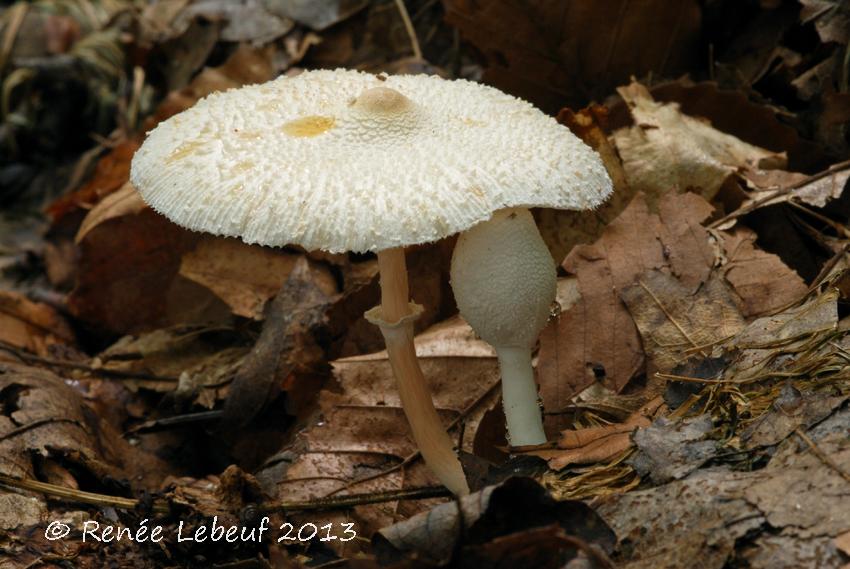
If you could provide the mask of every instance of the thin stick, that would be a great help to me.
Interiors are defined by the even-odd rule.
[[[0,484],[10,487],[27,490],[70,501],[84,503],[104,507],[113,507],[131,510],[138,506],[139,500],[134,499],[88,492],[29,479],[18,479],[0,473]],[[171,510],[166,503],[154,502],[151,508],[154,513],[167,513]]]
[[[666,308],[660,300],[650,288],[641,280],[637,283],[648,293],[668,319],[678,330],[682,335],[692,346],[696,348],[697,344],[684,329]]]
[[[428,486],[368,493],[344,495],[336,497],[327,497],[311,500],[271,503],[263,506],[262,511],[312,511],[349,508],[354,506],[403,500],[424,499],[452,496],[451,492],[442,486]]]
[[[717,220],[708,225],[709,228],[718,228],[727,222],[752,212],[761,206],[775,199],[788,194],[809,184],[826,177],[831,176],[849,166],[850,166],[850,160],[834,164],[825,170],[812,175],[803,180],[786,187],[775,190],[771,195],[763,197],[740,209],[736,210]]]
[[[158,432],[194,424],[211,422],[220,420],[224,414],[222,410],[213,410],[208,411],[177,415],[148,421],[131,428],[124,434],[131,435],[137,435]]]
[[[423,59],[421,50],[415,30],[403,0],[395,0],[396,5],[403,21],[410,40],[415,59]]]
[[[817,444],[804,432],[798,426],[794,432],[807,444],[815,455],[826,465],[832,469],[842,477],[845,481],[850,482],[850,475],[844,470],[819,448]]]
[[[179,378],[166,376],[158,376],[141,372],[129,372],[118,370],[112,370],[101,368],[96,368],[90,365],[77,362],[42,357],[28,352],[4,341],[0,340],[0,349],[7,351],[12,353],[27,363],[36,363],[45,365],[49,367],[55,367],[85,371],[92,374],[115,378],[116,379],[130,379],[152,381],[177,382]]]
[[[75,420],[63,418],[44,418],[20,426],[0,435],[0,441],[3,441],[12,438],[30,430],[37,428],[44,425],[58,423],[70,423],[76,425],[82,429],[85,430],[81,424]]]
[[[798,203],[794,199],[790,199],[786,202],[790,205],[828,225],[845,238],[850,237],[850,231],[843,225],[821,214]]]
[[[14,46],[15,41],[28,11],[29,3],[25,2],[19,2],[8,9],[7,13],[9,16],[8,22],[2,40],[2,45],[0,45],[0,73],[4,69]]]
[[[388,491],[345,495],[333,498],[321,498],[313,500],[272,502],[260,505],[260,511],[266,512],[281,511],[310,511],[346,509],[354,506],[403,500],[424,499],[449,496],[451,494],[442,486],[427,486]],[[111,507],[132,510],[139,506],[141,500],[83,491],[29,479],[15,478],[0,473],[0,485],[34,492],[73,502],[85,503],[101,507]],[[165,514],[170,513],[172,504],[187,507],[192,507],[191,503],[181,500],[166,501],[161,499],[153,501],[151,508],[152,513]]]

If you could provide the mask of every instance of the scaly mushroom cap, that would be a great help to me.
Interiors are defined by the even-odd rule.
[[[358,71],[322,70],[210,95],[188,110],[165,121],[152,130],[132,161],[131,180],[148,204],[178,224],[193,230],[243,238],[245,242],[276,246],[298,244],[309,250],[366,252],[433,241],[464,230],[490,217],[494,211],[510,206],[585,209],[599,205],[611,192],[611,183],[599,157],[567,129],[526,102],[479,83],[420,75],[380,77]]]

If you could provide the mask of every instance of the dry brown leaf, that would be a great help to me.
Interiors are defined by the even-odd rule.
[[[548,464],[551,469],[558,471],[563,469],[570,465],[576,465],[602,463],[610,460],[630,448],[633,444],[631,438],[631,432],[640,425],[634,425],[626,428],[619,432],[611,432],[593,440],[580,448],[547,453]]]
[[[207,288],[224,301],[235,315],[260,320],[266,302],[277,293],[292,271],[295,265],[303,256],[265,247],[247,246],[237,239],[203,239],[197,246],[182,257],[179,272],[181,276]],[[321,266],[314,266],[313,280],[328,295],[336,294],[336,284],[332,274]]]
[[[647,370],[648,377],[657,371],[668,373],[689,356],[689,351],[725,340],[737,334],[746,324],[727,285],[719,278],[712,278],[706,284],[695,291],[686,287],[673,276],[654,270],[643,275],[637,283],[623,289],[621,296],[641,334],[643,348],[650,360]]]
[[[140,140],[130,139],[121,142],[102,158],[97,163],[93,176],[87,183],[77,190],[53,202],[47,210],[54,223],[58,222],[69,213],[91,207],[105,197],[121,188],[127,181],[129,177],[130,163],[133,155],[140,145]]]
[[[416,451],[399,399],[393,374],[385,352],[363,355],[333,361],[335,385],[322,392],[317,403],[322,412],[302,431],[293,447],[279,453],[257,476],[267,488],[275,488],[282,498],[301,499],[319,497],[344,488],[351,482],[370,475],[376,478],[350,487],[355,492],[377,491],[437,483],[419,460],[389,473],[385,472]],[[499,401],[499,379],[498,364],[491,347],[475,337],[468,325],[458,318],[431,328],[415,338],[417,353],[436,406],[445,424],[464,415],[464,438],[460,445],[463,450],[472,451],[481,418]],[[433,505],[433,501],[411,503],[407,502],[356,507],[354,514],[366,533],[392,523],[396,515],[412,515]]]
[[[632,446],[631,434],[637,428],[650,426],[653,417],[664,402],[661,397],[657,397],[630,415],[624,423],[613,424],[576,430],[565,430],[561,432],[561,437],[557,444],[559,450],[545,450],[531,451],[527,453],[547,459],[550,469],[559,470],[574,464],[590,464],[604,462],[617,456]]]
[[[620,297],[620,293],[650,271],[659,270],[671,273],[684,288],[679,292],[691,296],[709,281],[713,271],[717,270],[731,285],[743,316],[750,317],[799,300],[807,290],[803,281],[777,257],[754,248],[753,235],[742,230],[729,234],[718,232],[710,233],[702,225],[712,212],[712,206],[694,193],[669,193],[659,201],[659,214],[651,213],[645,199],[640,194],[619,217],[608,225],[603,234],[594,244],[575,247],[562,266],[577,278],[580,300],[551,323],[541,334],[538,370],[548,429],[552,432],[566,427],[564,412],[575,395],[597,382],[618,394],[631,378],[645,369],[644,357],[646,348],[666,369],[691,342],[683,346],[681,332],[672,329],[660,344],[642,344],[638,329]],[[717,283],[707,290],[706,302],[719,302],[727,307],[724,318],[718,320],[713,312],[710,326],[712,340],[722,339],[717,335],[733,331],[741,323],[719,289],[725,287]],[[656,349],[672,340],[676,349],[661,353]],[[644,323],[648,331],[659,323],[652,319]],[[690,321],[685,324],[693,330],[705,324]],[[657,303],[648,293],[645,299]],[[652,311],[656,318],[664,313]]]
[[[498,366],[492,347],[478,338],[469,326],[459,316],[431,327],[415,337],[416,351],[425,375],[431,386],[430,391],[436,407],[455,416],[480,400],[475,411],[465,417],[464,438],[460,447],[470,453],[475,440],[477,424],[486,408],[493,406],[499,394],[496,388],[499,381]],[[347,405],[387,406],[399,409],[401,404],[395,385],[395,380],[385,351],[346,358],[333,362],[336,378],[344,394],[338,398],[328,394],[325,406]]]
[[[274,400],[284,387],[284,380],[297,371],[309,371],[326,366],[326,351],[319,346],[316,339],[326,327],[326,313],[337,296],[335,283],[325,267],[300,256],[268,309],[260,337],[240,367],[230,388],[224,410],[223,427],[227,432],[237,432],[246,426]],[[303,412],[314,399],[319,386],[312,380],[309,386],[291,385],[288,390],[290,397],[289,404],[294,414]],[[299,391],[308,391],[306,396]]]
[[[369,4],[366,0],[325,0],[318,2],[306,2],[286,0],[265,0],[268,10],[282,17],[290,18],[317,31],[321,31],[350,17]]]
[[[746,448],[775,445],[783,441],[798,428],[808,429],[817,424],[829,416],[848,399],[847,395],[832,395],[824,392],[802,393],[797,393],[802,396],[799,408],[791,410],[773,408],[765,415],[742,432],[741,439]]]
[[[135,215],[140,213],[148,207],[130,182],[126,180],[112,193],[103,198],[84,218],[75,237],[75,241],[78,245],[85,238],[89,231],[100,224],[112,219],[130,215]]]
[[[715,129],[704,121],[683,114],[677,103],[656,103],[647,88],[637,82],[617,90],[629,106],[635,125],[615,132],[612,138],[622,159],[627,181],[632,188],[652,196],[674,188],[682,191],[692,188],[699,191],[707,200],[713,199],[727,177],[741,167],[785,167],[785,156],[752,145]]]
[[[180,13],[171,24],[172,29],[180,30],[187,26],[194,19],[199,17],[206,20],[222,22],[221,41],[250,43],[254,45],[265,45],[289,32],[294,26],[294,22],[284,17],[279,17],[269,10],[270,5],[256,0],[252,1],[233,2],[229,0],[196,0]]]
[[[77,284],[69,298],[69,307],[74,315],[107,331],[122,333],[136,333],[170,325],[198,323],[228,323],[233,315],[259,319],[266,302],[275,294],[290,273],[296,261],[304,256],[244,243],[235,239],[191,232],[172,223],[146,206],[131,184],[127,183],[118,191],[106,197],[84,219],[77,236],[81,254]],[[313,271],[316,282],[329,294],[336,293],[336,280],[327,267],[316,265]]]
[[[833,200],[840,198],[850,179],[850,165],[846,165],[842,168],[831,169],[812,176],[780,170],[758,170],[746,169],[741,174],[747,186],[753,190],[752,197],[740,205],[741,212],[746,213],[795,199],[812,206],[822,208]],[[723,229],[729,229],[733,224],[727,223],[719,227]],[[736,217],[740,217],[740,213],[736,212]]]
[[[835,42],[846,46],[850,40],[850,6],[842,0],[799,0],[803,7],[800,13],[800,20],[805,23],[814,21],[817,32],[823,42]]]
[[[716,82],[707,81],[694,83],[687,79],[679,79],[675,81],[655,83],[649,88],[653,99],[660,103],[677,103],[684,115],[706,118],[714,128],[756,146],[775,152],[787,152],[789,167],[800,170],[809,170],[823,167],[826,158],[822,149],[813,143],[802,139],[796,129],[786,123],[781,112],[775,107],[754,102],[743,89],[721,89]],[[633,123],[627,106],[624,102],[612,104],[610,111],[610,126],[613,131]],[[794,19],[793,9],[784,8],[781,18]],[[764,68],[758,65],[753,70],[754,74]],[[741,73],[740,64],[736,63],[736,72]],[[770,51],[776,45],[771,42]]]
[[[549,112],[556,112],[565,105],[578,109],[592,99],[602,100],[616,86],[628,80],[632,75],[674,76],[686,71],[699,56],[697,47],[701,22],[700,4],[691,0],[648,0],[638,4],[617,0],[521,2],[454,0],[445,0],[446,16],[449,23],[458,27],[465,38],[481,50],[488,59],[484,80],[506,91],[531,101]]]
[[[632,284],[648,270],[669,267],[682,280],[694,286],[707,276],[714,258],[707,246],[707,237],[700,224],[711,212],[712,207],[694,194],[670,194],[665,199],[661,216],[651,213],[644,198],[638,196],[615,221],[610,223],[595,244],[575,247],[563,264],[564,268],[577,277],[580,300],[551,323],[542,333],[539,363],[541,391],[551,431],[565,428],[560,411],[568,406],[573,396],[597,381],[617,393],[644,367],[644,356],[637,328],[619,297],[619,291]]]
[[[375,540],[376,549],[380,560],[385,563],[398,558],[399,552],[415,552],[418,558],[442,565],[446,564],[460,547],[464,548],[462,556],[471,566],[492,567],[516,567],[555,568],[564,567],[564,560],[573,556],[575,552],[564,553],[548,531],[541,536],[548,536],[549,546],[544,545],[547,539],[536,539],[537,533],[553,526],[564,532],[594,545],[607,553],[613,548],[615,537],[591,508],[582,502],[569,500],[555,501],[535,482],[528,478],[511,478],[497,486],[491,486],[455,502],[446,503],[381,530]],[[516,504],[523,504],[520,512]]]
[[[71,345],[75,344],[75,335],[63,317],[51,307],[45,304],[32,302],[18,293],[4,291],[0,291],[0,340],[7,343],[34,353],[41,356],[49,356],[49,346],[53,344],[64,344]],[[1,350],[0,357],[4,357]]]
[[[226,395],[229,382],[235,374],[250,348],[236,332],[198,326],[181,326],[158,330],[135,337],[126,336],[99,354],[96,361],[105,369],[146,374],[167,379],[142,379],[126,380],[122,383],[131,390],[144,389],[173,394],[178,402],[194,403],[211,408]],[[222,348],[222,339],[229,339],[229,346]]]
[[[100,203],[88,215],[79,234],[80,261],[76,285],[68,299],[69,310],[73,315],[99,329],[117,333],[132,333],[176,323],[209,322],[224,322],[230,318],[227,306],[207,289],[177,275],[182,254],[190,250],[201,239],[201,235],[184,230],[145,206],[129,184]]]
[[[0,397],[5,402],[0,414],[0,472],[13,477],[37,478],[40,473],[49,482],[72,487],[77,487],[76,477],[82,476],[87,479],[103,480],[107,477],[117,480],[131,476],[139,488],[152,489],[157,483],[164,466],[155,458],[135,449],[106,423],[85,406],[82,395],[64,379],[48,371],[16,364],[0,362]]]
[[[722,234],[722,246],[725,252],[726,262],[722,268],[725,278],[732,286],[742,301],[741,311],[745,317],[759,316],[800,300],[807,293],[807,288],[801,277],[795,272],[786,266],[778,256],[756,249],[755,244],[758,235],[746,228],[740,227],[731,232]]]

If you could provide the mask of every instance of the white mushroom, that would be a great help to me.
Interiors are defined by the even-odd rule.
[[[421,309],[409,301],[404,246],[434,241],[487,221],[498,209],[539,206],[582,210],[600,204],[610,192],[610,182],[598,157],[564,127],[525,102],[481,84],[423,76],[378,76],[349,70],[321,70],[212,95],[153,129],[133,160],[130,179],[150,206],[184,227],[272,246],[297,244],[309,250],[377,252],[381,276],[382,302],[366,315],[382,329],[410,428],[427,464],[447,487],[460,495],[469,491],[457,458],[432,403],[413,346],[413,323]]]
[[[527,209],[513,208],[497,211],[491,220],[477,225],[461,235],[455,248],[451,266],[452,287],[462,315],[482,339],[494,346],[498,356],[502,376],[503,406],[506,417],[509,441],[512,446],[538,445],[546,442],[532,365],[532,351],[539,333],[547,322],[556,292],[556,271],[554,262],[538,231],[531,213]]]

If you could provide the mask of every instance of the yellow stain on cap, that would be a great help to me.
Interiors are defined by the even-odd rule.
[[[295,137],[312,137],[317,136],[333,128],[336,120],[332,117],[327,117],[314,115],[300,118],[288,122],[283,125],[283,130],[287,135]]]
[[[193,153],[204,144],[203,141],[194,140],[194,141],[185,142],[179,146],[166,158],[166,162],[171,163],[180,160]]]

